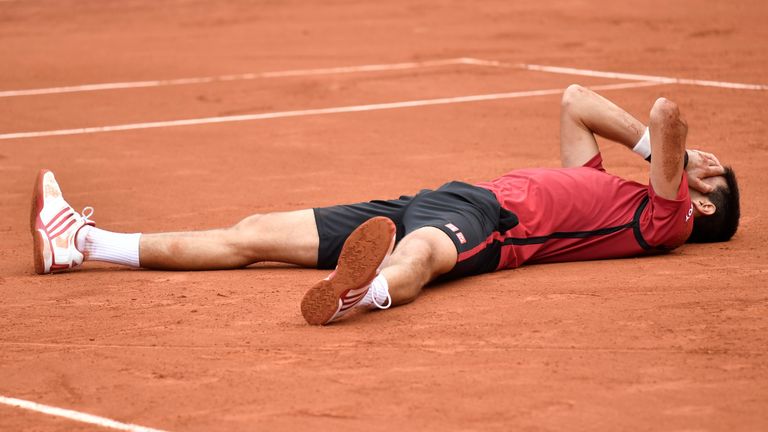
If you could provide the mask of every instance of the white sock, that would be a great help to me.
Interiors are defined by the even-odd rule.
[[[357,305],[361,307],[367,307],[371,309],[386,309],[390,307],[392,303],[389,291],[388,283],[383,275],[379,274],[373,281],[368,291],[362,300]]]
[[[110,232],[90,226],[84,226],[77,235],[76,242],[76,246],[84,255],[86,260],[93,261],[101,261],[128,266],[136,268],[140,268],[139,257],[139,247],[140,233],[127,234]]]
[[[650,133],[648,127],[646,127],[645,131],[632,150],[636,153],[640,154],[645,160],[649,160],[651,153]]]

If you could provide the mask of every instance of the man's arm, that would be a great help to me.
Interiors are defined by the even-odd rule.
[[[594,134],[619,143],[631,149],[639,141],[645,130],[645,125],[628,113],[607,99],[584,87],[575,84],[568,87],[563,94],[561,109],[561,128],[560,133],[561,157],[562,167],[576,167],[581,166],[595,156],[599,151]]]
[[[595,138],[595,134],[619,143],[630,149],[634,149],[644,134],[646,128],[640,121],[607,99],[584,87],[575,84],[568,87],[563,94],[561,113],[561,128],[560,141],[562,167],[580,167],[599,152]],[[679,167],[682,170],[687,128],[676,106],[670,101],[661,98],[654,106],[659,105],[656,113],[659,118],[672,116],[683,126],[677,125],[677,133],[682,132],[683,140],[677,140],[677,144],[664,144],[664,138],[660,137],[663,122],[659,121],[659,130],[654,134],[651,127],[651,136],[657,135],[651,140],[648,152],[653,154],[651,172],[656,174],[651,175],[653,188],[659,193],[657,185],[664,188],[662,179],[668,174],[677,178],[676,184],[671,185],[676,193],[679,183],[680,171],[664,174],[664,166],[677,167],[677,159],[681,161]],[[721,175],[725,170],[713,154],[694,150],[687,150],[690,161],[686,169],[689,185],[703,193],[709,193],[714,188],[700,180],[707,177]],[[678,145],[682,145],[682,150],[678,149]],[[668,157],[674,159],[669,162]]]
[[[675,103],[664,98],[658,98],[651,109],[649,125],[651,154],[653,155],[650,166],[650,182],[657,195],[667,199],[675,199],[681,182],[684,165],[685,145],[687,133],[687,125],[681,116],[679,109]]]

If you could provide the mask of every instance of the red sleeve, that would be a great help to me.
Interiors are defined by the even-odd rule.
[[[648,186],[649,196],[649,202],[640,222],[641,232],[646,242],[653,247],[661,247],[665,249],[673,249],[683,244],[690,235],[693,225],[693,209],[689,193],[686,173],[683,172],[679,188],[675,199],[670,200],[657,195],[650,182]]]
[[[584,164],[582,166],[584,167],[596,169],[602,172],[606,172],[603,166],[603,160],[600,152],[599,152]]]

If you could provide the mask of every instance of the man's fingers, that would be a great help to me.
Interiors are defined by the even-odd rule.
[[[714,160],[714,161],[717,165],[722,166],[722,165],[718,159],[714,154],[710,154],[711,159]]]
[[[714,154],[702,152],[702,153],[705,157],[710,163],[710,165],[715,165],[722,166],[722,165],[719,160]]]
[[[725,168],[719,165],[710,165],[705,172],[707,177],[717,176],[722,175],[725,173]]]
[[[706,183],[699,179],[695,179],[692,183],[691,186],[695,189],[702,193],[710,193],[714,188]]]

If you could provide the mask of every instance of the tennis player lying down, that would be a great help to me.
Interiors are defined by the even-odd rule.
[[[384,309],[413,301],[427,283],[438,278],[457,278],[537,263],[628,257],[666,252],[687,242],[724,242],[735,234],[739,219],[739,193],[734,173],[712,154],[685,148],[687,126],[674,102],[661,98],[652,105],[648,127],[608,100],[583,87],[574,84],[565,90],[562,101],[560,141],[562,168],[513,170],[494,180],[473,185],[456,181],[398,199],[250,216],[231,227],[206,231],[150,234],[121,234],[98,229],[89,218],[94,211],[88,207],[80,215],[65,201],[52,172],[41,170],[34,191],[31,218],[36,273],[44,274],[72,268],[90,260],[154,269],[199,270],[240,268],[261,261],[275,261],[335,271],[308,289],[301,303],[301,312],[309,324],[329,324],[353,308]],[[605,173],[595,134],[619,143],[651,160],[648,186]]]

